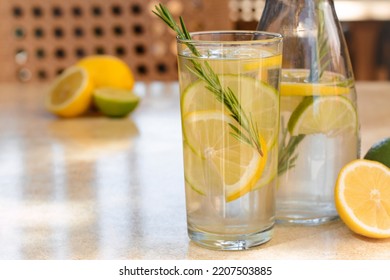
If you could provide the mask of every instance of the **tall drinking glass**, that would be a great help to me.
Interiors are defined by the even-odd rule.
[[[251,31],[191,32],[192,40],[177,40],[181,109],[187,219],[189,237],[198,244],[210,248],[224,250],[242,250],[261,244],[270,240],[274,223],[275,201],[274,191],[277,172],[279,113],[279,84],[281,64],[282,39],[279,34]]]

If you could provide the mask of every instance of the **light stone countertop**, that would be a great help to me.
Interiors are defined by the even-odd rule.
[[[143,96],[143,102],[131,117],[123,119],[110,119],[100,116],[91,116],[73,119],[59,119],[44,111],[42,98],[46,86],[36,85],[0,85],[0,259],[144,259],[148,260],[167,259],[390,259],[390,240],[373,240],[355,235],[340,221],[316,227],[309,227],[276,225],[273,239],[268,243],[247,251],[237,252],[219,252],[201,248],[189,241],[186,231],[178,87],[176,83],[138,83],[135,90]],[[357,84],[362,138],[362,155],[376,141],[390,134],[390,83],[368,83],[362,82]]]

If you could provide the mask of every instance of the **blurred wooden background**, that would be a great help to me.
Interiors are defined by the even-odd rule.
[[[175,16],[183,15],[190,30],[243,29],[255,29],[264,5],[263,0],[93,0],[0,0],[0,59],[1,63],[0,82],[42,82],[50,80],[63,70],[84,56],[95,54],[108,54],[117,56],[127,62],[133,71],[137,80],[144,81],[177,79],[176,48],[174,34],[150,12],[158,2],[166,4]],[[378,19],[368,18],[342,22],[350,51],[356,78],[360,80],[390,80],[390,15]]]

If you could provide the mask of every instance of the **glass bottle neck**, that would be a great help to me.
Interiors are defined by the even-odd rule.
[[[333,0],[266,0],[265,8],[259,22],[257,30],[267,31],[279,33],[283,35],[283,68],[300,69],[310,69],[310,80],[314,82],[320,80],[322,73],[329,72],[336,72],[348,78],[353,76],[352,74],[348,51],[345,42],[341,26],[338,20],[335,10]]]
[[[266,3],[258,25],[257,30],[264,30],[281,33],[286,36],[293,28],[295,33],[300,30],[309,30],[318,29],[319,27],[324,21],[331,22],[338,24],[338,19],[335,10],[333,0],[266,0]]]

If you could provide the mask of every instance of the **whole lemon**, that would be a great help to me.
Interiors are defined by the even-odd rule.
[[[91,77],[93,81],[95,88],[106,87],[112,87],[126,89],[132,89],[134,85],[134,77],[132,72],[128,65],[125,62],[114,56],[108,55],[93,55],[84,58],[78,61],[77,65],[85,69]]]

